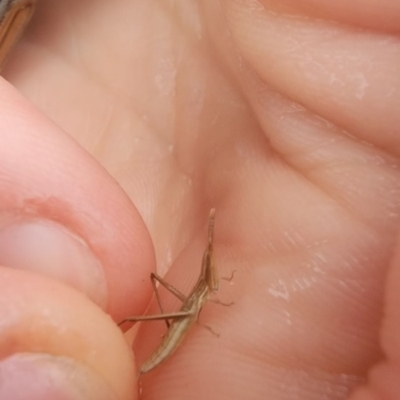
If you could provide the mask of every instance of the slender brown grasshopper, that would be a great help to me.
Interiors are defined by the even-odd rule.
[[[0,67],[1,67],[11,48],[21,35],[25,27],[29,21],[37,3],[37,0],[0,0]]]
[[[211,209],[209,217],[208,243],[203,256],[201,272],[199,277],[191,292],[187,297],[155,273],[151,273],[151,279],[159,306],[162,314],[136,317],[129,317],[120,322],[119,325],[129,321],[165,320],[167,325],[168,329],[160,344],[141,367],[140,372],[142,374],[150,371],[172,355],[185,337],[189,329],[198,319],[199,314],[210,293],[215,293],[219,287],[219,280],[213,258],[213,240],[215,213],[215,209]],[[179,299],[183,303],[179,311],[170,313],[164,313],[155,281],[157,281]],[[224,305],[231,305],[217,301],[217,303]],[[233,275],[229,278],[220,278],[222,279],[231,280]],[[214,333],[211,328],[204,326],[207,328]]]

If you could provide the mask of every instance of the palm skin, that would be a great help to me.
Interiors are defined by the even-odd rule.
[[[62,225],[84,240],[104,269],[107,296],[73,278],[45,273],[89,295],[75,300],[83,304],[95,301],[103,311],[85,305],[68,321],[68,331],[95,338],[108,329],[107,354],[114,354],[112,369],[105,357],[95,368],[84,352],[71,351],[67,334],[49,350],[44,344],[40,351],[70,357],[94,370],[124,400],[136,394],[134,374],[108,377],[108,371],[130,363],[118,329],[103,315],[106,311],[117,322],[128,315],[143,314],[152,294],[148,276],[157,263],[157,271],[186,294],[199,274],[209,208],[216,207],[215,256],[221,276],[237,271],[232,283],[221,282],[218,299],[235,302],[229,309],[212,303],[206,305],[199,320],[221,334],[218,338],[196,325],[172,359],[142,378],[142,398],[330,399],[367,398],[387,373],[380,372],[396,361],[396,284],[398,275],[396,234],[399,220],[399,115],[396,111],[400,96],[398,33],[393,15],[400,15],[398,6],[379,7],[379,18],[364,11],[373,4],[346,13],[346,3],[332,10],[327,2],[288,2],[279,5],[269,1],[111,1],[42,0],[25,36],[12,53],[3,75],[14,87],[2,82],[2,100],[14,126],[7,139],[16,153],[22,148],[35,161],[6,152],[1,155],[5,169],[16,159],[27,178],[12,187],[1,187],[24,199],[31,179],[35,184],[35,197],[44,199],[45,206],[34,208],[38,215]],[[148,325],[138,330],[133,348],[139,365],[159,341],[162,325]],[[20,281],[34,279],[31,296],[36,297],[35,286],[46,292],[52,281],[18,273],[8,283],[18,294]],[[49,290],[55,311],[69,309],[68,295],[58,297]],[[32,350],[31,339],[20,340],[25,351]],[[90,325],[91,312],[99,316],[95,326]],[[57,199],[56,205],[46,206],[50,195]],[[90,347],[102,352],[100,339]],[[23,309],[18,329],[24,332]],[[362,388],[371,369],[371,381]],[[11,125],[9,116],[1,129]],[[32,304],[32,316],[40,313]],[[148,312],[158,312],[154,303]]]

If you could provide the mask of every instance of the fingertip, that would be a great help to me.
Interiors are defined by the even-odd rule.
[[[0,211],[0,243],[3,238],[3,246],[0,245],[0,262],[11,267],[25,269],[28,264],[31,270],[64,282],[82,291],[94,301],[101,305],[117,321],[128,315],[141,314],[147,305],[152,291],[147,277],[155,264],[154,250],[149,234],[140,215],[130,199],[117,183],[97,161],[71,138],[37,110],[8,83],[0,79],[0,131],[2,138],[0,149]],[[38,241],[38,229],[46,240]]]
[[[79,393],[87,391],[87,398],[93,398],[98,381],[112,393],[116,399],[131,400],[137,393],[137,383],[133,355],[130,348],[121,332],[109,316],[79,292],[65,285],[33,273],[0,267],[0,280],[2,287],[0,295],[0,308],[2,312],[2,320],[0,326],[0,358],[5,371],[16,370],[15,374],[26,374],[27,380],[33,383],[36,375],[42,380],[50,379],[46,371],[59,383],[58,390],[62,391],[75,381],[70,377],[77,373],[76,389]],[[16,365],[25,365],[25,372],[18,369]],[[86,375],[88,384],[84,384],[85,380],[81,377]],[[38,354],[45,358],[37,358]],[[38,393],[44,388],[40,387]]]

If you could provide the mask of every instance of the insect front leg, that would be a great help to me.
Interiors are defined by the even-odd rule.
[[[190,311],[176,311],[178,312],[160,314],[144,316],[133,316],[125,318],[125,319],[118,323],[118,326],[120,326],[126,322],[133,322],[144,321],[159,320],[178,319],[188,317],[192,315]]]
[[[151,273],[151,280],[156,297],[157,302],[161,311],[163,315],[165,313],[164,312],[156,282],[157,281],[165,288],[171,293],[177,297],[177,298],[183,302],[185,302],[187,298],[184,294],[183,294],[177,289],[171,285],[158,275],[154,273]],[[169,319],[165,319],[166,324],[169,329],[170,324],[168,320]]]

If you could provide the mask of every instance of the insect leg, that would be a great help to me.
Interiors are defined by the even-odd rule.
[[[228,282],[232,281],[233,277],[234,279],[234,274],[236,273],[236,269],[235,271],[234,269],[229,277],[220,277],[221,280],[230,281]]]
[[[183,302],[186,301],[186,296],[184,295],[177,289],[171,285],[158,275],[154,273],[151,273],[151,280],[159,307],[162,313],[164,314],[164,312],[156,283],[155,281],[157,281],[171,293],[177,297],[177,298]],[[170,323],[169,323],[168,319],[165,319],[166,324],[169,329],[169,327]]]
[[[191,315],[192,315],[190,311],[177,311],[177,312],[161,314],[152,315],[144,316],[134,316],[125,318],[125,319],[118,323],[118,327],[119,326],[126,322],[148,321],[153,320],[158,320],[177,319],[187,317]]]
[[[202,327],[207,329],[209,331],[215,336],[218,337],[220,337],[220,334],[214,331],[210,326],[203,324],[198,321],[196,321],[198,325],[202,326]]]
[[[228,307],[233,305],[235,303],[233,302],[225,303],[221,301],[218,299],[208,299],[208,301],[213,302],[213,303]]]

